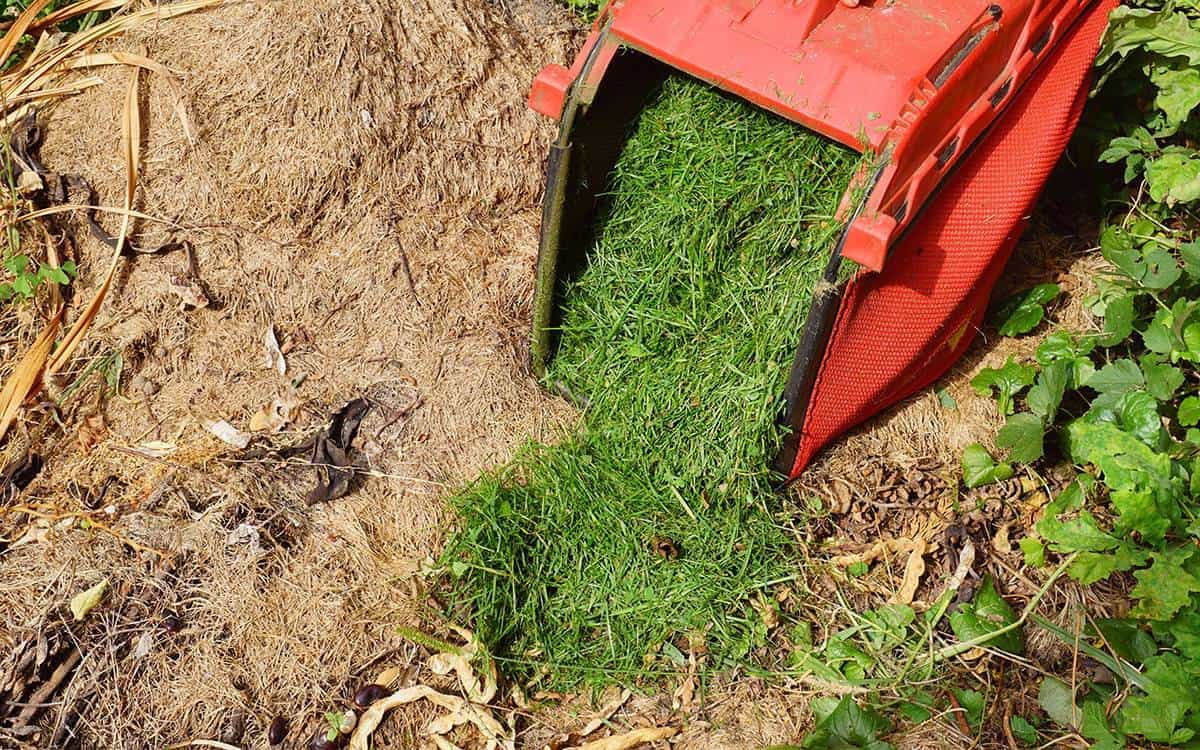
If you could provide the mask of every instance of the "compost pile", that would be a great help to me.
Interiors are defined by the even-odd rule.
[[[453,501],[463,525],[444,557],[457,578],[456,596],[509,673],[526,676],[539,664],[549,664],[564,682],[604,683],[647,674],[644,658],[668,639],[683,634],[720,656],[737,657],[749,650],[756,618],[745,616],[747,599],[787,574],[780,563],[788,537],[772,520],[771,459],[778,444],[780,398],[812,294],[838,232],[837,207],[862,157],[852,151],[694,81],[672,77],[639,119],[612,176],[608,206],[602,211],[589,267],[570,288],[564,308],[562,346],[547,378],[586,404],[581,430],[558,445],[531,445],[507,468],[485,476]]]

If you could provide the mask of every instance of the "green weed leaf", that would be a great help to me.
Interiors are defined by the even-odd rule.
[[[1001,413],[1006,415],[1013,413],[1013,399],[1020,391],[1034,382],[1036,372],[1034,368],[1018,364],[1010,355],[1001,368],[983,368],[971,381],[972,387],[981,395],[986,396],[995,391]]]
[[[891,750],[891,745],[878,739],[879,735],[890,730],[890,724],[883,716],[871,709],[858,706],[851,697],[847,696],[837,700],[825,697],[814,699],[811,706],[817,723],[801,745],[805,750]]]
[[[1013,467],[1006,463],[996,463],[985,447],[977,443],[965,448],[962,457],[963,478],[964,484],[970,489],[1010,478],[1013,474]]]
[[[1009,416],[1004,427],[998,433],[996,439],[997,446],[1008,449],[1009,460],[1028,464],[1041,458],[1044,453],[1044,428],[1042,418],[1032,413],[1026,412]]]
[[[996,316],[999,333],[1004,336],[1016,336],[1032,331],[1045,317],[1045,305],[1057,297],[1061,291],[1059,285],[1051,283],[1039,285],[1008,298],[1000,307]]]
[[[1016,615],[1012,608],[999,594],[991,576],[985,576],[972,601],[958,607],[949,617],[951,628],[957,638],[962,642],[985,638],[1016,622]],[[1024,650],[1023,636],[1018,628],[990,638],[984,645],[1020,655]]]

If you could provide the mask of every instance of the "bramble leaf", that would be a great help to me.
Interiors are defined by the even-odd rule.
[[[1192,593],[1200,592],[1200,578],[1185,568],[1185,563],[1197,552],[1197,548],[1189,546],[1170,548],[1165,551],[1152,554],[1153,563],[1147,568],[1135,571],[1133,575],[1138,582],[1131,591],[1131,596],[1139,601],[1130,612],[1132,616],[1155,620],[1168,620],[1177,612],[1189,604]]]
[[[1035,382],[1028,392],[1026,398],[1030,410],[1041,418],[1044,423],[1048,424],[1052,423],[1057,414],[1070,379],[1072,366],[1071,362],[1059,360],[1044,365]]]
[[[1160,401],[1170,401],[1184,381],[1183,372],[1178,368],[1166,363],[1151,355],[1145,355],[1140,358],[1140,365],[1145,378],[1147,392],[1156,399]]]
[[[1142,387],[1144,383],[1143,375],[1136,363],[1128,359],[1118,359],[1106,365],[1096,372],[1088,382],[1088,386],[1101,393],[1120,392]]]
[[[1044,453],[1044,429],[1042,419],[1032,413],[1026,412],[1009,416],[1004,427],[998,433],[996,439],[997,447],[1008,448],[1010,460],[1022,463],[1030,463],[1042,457]]]

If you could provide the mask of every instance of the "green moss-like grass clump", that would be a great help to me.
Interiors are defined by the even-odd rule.
[[[611,204],[603,217],[589,267],[572,286],[565,305],[562,344],[548,377],[589,401],[579,433],[558,445],[528,447],[509,467],[482,478],[452,500],[462,522],[444,557],[456,577],[452,591],[507,672],[521,678],[548,664],[555,685],[628,681],[647,673],[651,655],[665,639],[699,633],[717,657],[739,658],[761,637],[747,599],[789,575],[789,539],[773,521],[770,463],[781,436],[776,423],[783,389],[814,288],[840,228],[833,216],[861,156],[695,81],[672,77],[637,123],[613,174]]]

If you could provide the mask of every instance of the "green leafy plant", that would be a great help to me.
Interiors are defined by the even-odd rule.
[[[10,281],[0,282],[0,302],[17,301],[28,301],[35,296],[39,288],[48,283],[64,286],[69,285],[77,273],[74,261],[67,261],[58,266],[52,266],[44,262],[34,263],[28,256],[21,254],[13,254],[4,259],[3,267],[12,277]]]
[[[1030,332],[1042,322],[1046,313],[1046,305],[1058,297],[1062,291],[1058,284],[1048,283],[1038,285],[1008,298],[999,305],[994,316],[1000,334],[1006,336],[1016,336]]]
[[[801,747],[805,750],[891,750],[892,745],[879,739],[879,735],[887,732],[891,725],[881,714],[869,708],[861,707],[847,695],[839,700],[827,697],[819,697],[813,700],[812,709],[816,723],[813,729],[805,738]]]
[[[1200,6],[1194,2],[1137,0],[1116,9],[1099,56],[1104,104],[1090,125],[1105,136],[1100,161],[1121,166],[1120,219],[1100,231],[1099,250],[1111,266],[1085,304],[1100,324],[1088,333],[1057,331],[1044,338],[1030,364],[1011,360],[1002,368],[981,372],[974,384],[980,392],[994,392],[1006,423],[995,440],[1007,461],[1020,464],[1043,460],[1051,443],[1076,469],[1076,477],[1047,505],[1031,533],[1018,541],[1026,564],[1035,568],[1060,559],[1073,579],[1088,585],[1121,573],[1129,575],[1131,607],[1125,619],[1089,618],[1082,633],[1071,633],[1040,619],[1038,625],[1110,670],[1116,683],[1109,685],[1044,678],[1038,704],[1054,723],[1078,733],[1100,749],[1157,743],[1192,746],[1200,736],[1200,384],[1200,256],[1195,209],[1200,203],[1200,120],[1193,115],[1200,102]],[[999,325],[1006,335],[1022,334],[1042,319],[1021,297]],[[1029,745],[1039,740],[1036,727],[1012,716],[1012,736]]]

